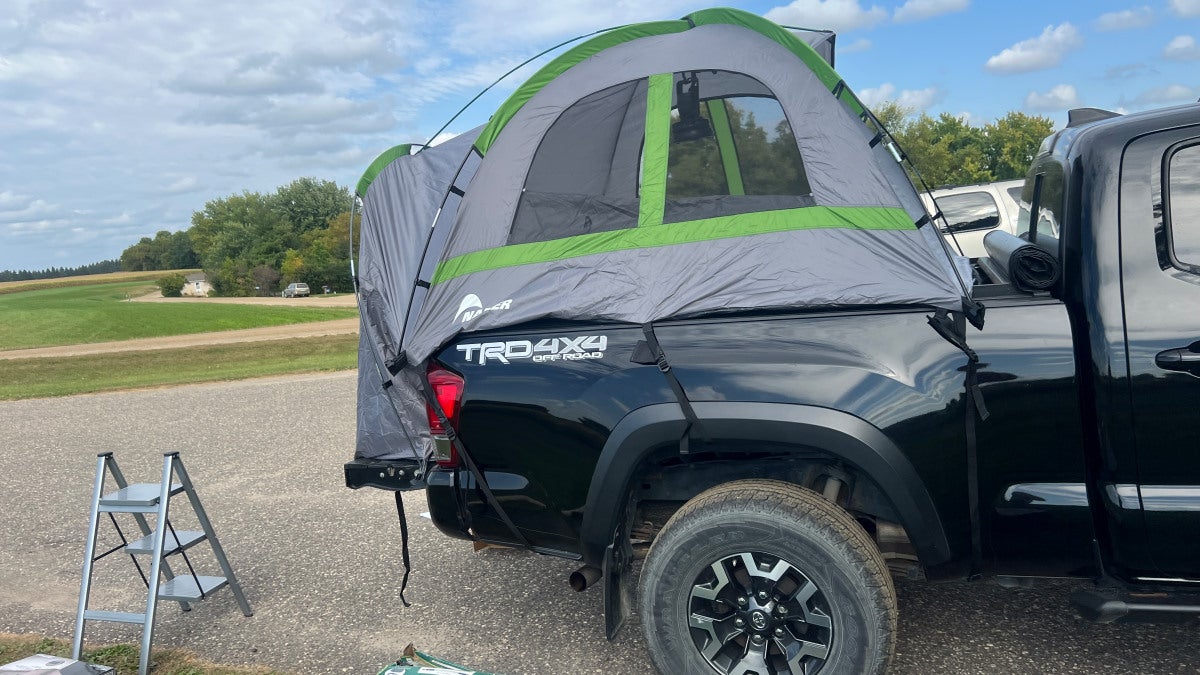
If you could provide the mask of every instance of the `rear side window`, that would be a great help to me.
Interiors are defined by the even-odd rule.
[[[643,142],[646,102],[646,81],[642,79],[623,83],[591,94],[566,109],[547,131],[533,157],[507,244],[520,244],[636,227],[638,214],[639,162]]]
[[[804,207],[814,203],[795,135],[782,107],[771,91],[759,81],[746,75],[727,71],[676,72],[674,80],[664,222],[681,222],[748,212]]]
[[[745,195],[804,195],[810,192],[795,137],[780,104],[776,99],[767,97],[739,97],[720,100],[727,111]]]
[[[986,192],[971,192],[962,194],[950,195],[937,198],[937,203],[951,230],[956,231],[966,231],[996,228],[1000,222],[1000,214],[998,206],[994,198]]]
[[[1164,210],[1166,215],[1173,261],[1193,272],[1200,272],[1200,145],[1191,145],[1179,149],[1170,155],[1167,166],[1166,192],[1164,196]]]

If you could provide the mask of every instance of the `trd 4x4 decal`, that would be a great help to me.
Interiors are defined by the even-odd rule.
[[[485,365],[492,360],[506,365],[512,360],[530,359],[535,362],[567,361],[603,358],[607,347],[607,335],[585,335],[585,336],[545,338],[535,342],[527,340],[475,343],[457,345],[456,349],[464,354],[465,360],[469,362],[476,361],[481,365]]]

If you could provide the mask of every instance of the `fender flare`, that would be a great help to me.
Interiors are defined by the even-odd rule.
[[[707,438],[804,444],[849,462],[875,481],[894,507],[922,563],[929,568],[950,561],[953,554],[940,517],[926,487],[910,461],[882,431],[859,417],[840,411],[808,405],[747,402],[693,402]],[[627,414],[613,430],[603,448],[592,477],[580,532],[584,561],[600,561],[615,532],[638,466],[655,447],[678,441],[687,424],[677,403],[665,403],[641,407]]]

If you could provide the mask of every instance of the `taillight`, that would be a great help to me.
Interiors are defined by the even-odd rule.
[[[431,363],[427,372],[427,377],[434,395],[438,403],[451,426],[456,426],[465,384],[463,377]],[[427,405],[427,414],[431,432],[435,442],[435,459],[439,465],[447,467],[457,466],[458,462],[457,454],[452,445],[447,439],[447,430],[431,405]]]

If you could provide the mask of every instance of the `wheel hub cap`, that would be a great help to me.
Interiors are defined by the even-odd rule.
[[[819,671],[829,655],[833,639],[833,626],[828,601],[814,582],[790,562],[764,553],[742,552],[720,559],[701,571],[693,582],[688,606],[690,634],[697,649],[716,673],[755,673],[759,675],[809,675]]]
[[[754,611],[751,616],[751,623],[756,630],[762,630],[766,628],[768,623],[768,620],[765,614],[761,611]]]

